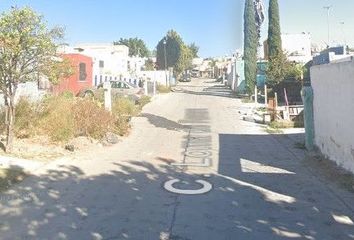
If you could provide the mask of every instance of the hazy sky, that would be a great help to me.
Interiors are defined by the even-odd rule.
[[[0,12],[7,10],[12,6],[29,6],[43,15],[50,25],[60,25],[66,27],[66,42],[73,44],[81,42],[111,42],[122,37],[139,37],[145,40],[149,48],[153,49],[159,41],[169,29],[175,29],[187,43],[194,42],[200,46],[200,55],[204,57],[230,54],[236,50],[242,48],[243,28],[243,16],[244,0],[49,0],[0,0]],[[322,6],[333,5],[330,21],[331,29],[331,40],[337,42],[347,41],[349,45],[354,45],[354,20],[353,16],[354,0],[279,0],[282,32],[291,33],[310,32],[314,42],[322,44],[327,42],[327,14]],[[264,24],[262,38],[266,38],[267,28],[266,23]],[[263,2],[268,8],[268,0]],[[339,23],[344,21],[344,25]]]

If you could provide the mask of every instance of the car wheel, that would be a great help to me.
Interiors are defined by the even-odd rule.
[[[86,98],[93,98],[94,97],[94,93],[91,91],[85,91],[83,97]]]

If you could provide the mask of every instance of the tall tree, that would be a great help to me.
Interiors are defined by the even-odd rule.
[[[280,26],[279,9],[278,2],[277,0],[270,0],[269,3],[268,16],[269,16],[268,37],[267,43],[268,47],[268,52],[269,58],[274,57],[281,53],[282,53],[281,31]]]
[[[245,72],[246,90],[248,94],[252,94],[254,87],[256,83],[257,71],[257,57],[258,37],[256,21],[255,14],[254,4],[253,0],[245,0],[244,19],[244,50]]]
[[[59,28],[49,29],[47,28],[43,19],[31,9],[27,8],[13,8],[8,12],[2,13],[0,17],[0,89],[3,93],[6,113],[5,115],[6,135],[6,142],[5,147],[7,152],[11,152],[13,144],[14,134],[15,112],[15,99],[16,93],[19,83],[23,82],[36,80],[38,76],[46,75],[49,79],[56,82],[62,75],[62,67],[66,67],[65,61],[61,61],[56,52],[58,41],[63,37],[63,30]]]
[[[186,46],[179,34],[175,30],[171,30],[167,32],[166,36],[161,39],[158,43],[156,48],[157,52],[156,53],[158,69],[163,70],[169,67],[173,67],[176,75],[178,75],[182,72],[187,69],[191,66],[192,57],[192,53],[188,46]],[[166,60],[166,66],[164,65]]]
[[[194,43],[192,43],[188,46],[192,54],[193,59],[194,58],[197,58],[198,56],[199,47],[193,42]]]
[[[136,37],[137,38],[120,38],[120,40],[118,41],[113,42],[114,45],[124,45],[128,47],[129,49],[129,56],[149,57],[150,53],[148,48],[143,40]]]

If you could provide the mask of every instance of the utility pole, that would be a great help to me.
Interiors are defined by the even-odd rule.
[[[332,5],[330,5],[322,7],[327,10],[327,32],[328,30],[327,35],[328,33],[327,38],[327,44],[329,48],[330,42],[330,24],[329,20],[330,16],[330,11],[332,7]]]
[[[164,63],[165,63],[164,65],[165,69],[166,83],[166,87],[168,86],[167,73],[167,61],[166,50],[166,46],[167,42],[166,41],[166,37],[163,42],[164,48]]]
[[[338,23],[341,25],[341,29],[342,37],[344,39],[342,39],[344,47],[346,47],[347,46],[345,34],[344,25],[345,27],[345,23],[346,22],[342,21]]]

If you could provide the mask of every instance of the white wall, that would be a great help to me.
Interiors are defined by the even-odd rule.
[[[35,102],[41,100],[43,97],[47,92],[44,90],[40,90],[38,89],[38,85],[36,81],[32,82],[30,82],[20,83],[18,86],[15,97],[15,102],[17,103],[20,98],[23,97],[24,97],[31,101]],[[4,97],[2,93],[0,93],[0,106],[4,106]]]
[[[314,108],[315,142],[323,154],[343,167],[350,171],[354,172],[354,76],[354,61],[346,61],[348,62],[335,63],[313,66],[311,69],[311,79],[314,92]]]
[[[169,83],[169,78],[170,80],[169,72],[167,71],[141,71],[139,75],[139,77],[143,78],[144,80],[153,81],[151,82],[155,81],[159,84],[164,85],[166,85],[166,76],[167,74],[168,85]]]
[[[288,60],[293,61],[301,63],[306,63],[311,60],[312,60],[311,45],[311,35],[308,33],[300,33],[298,34],[283,34],[281,35],[282,43],[282,47],[284,51],[288,54]]]
[[[93,85],[95,82],[95,76],[97,76],[99,82],[100,76],[109,75],[117,76],[124,75],[128,75],[129,48],[123,45],[119,45],[107,44],[101,43],[103,44],[79,44],[74,47],[74,50],[80,53],[91,57],[93,61]],[[104,66],[103,68],[99,66],[100,61],[103,61]]]

